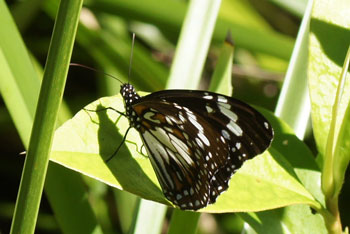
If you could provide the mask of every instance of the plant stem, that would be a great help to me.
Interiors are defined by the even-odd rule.
[[[62,0],[60,6],[55,25],[46,65],[35,117],[30,141],[23,171],[13,219],[11,229],[11,233],[25,233],[27,234],[34,233],[43,188],[47,170],[52,141],[59,108],[62,98],[65,85],[68,67],[76,33],[82,1],[76,1]]]
[[[341,234],[342,232],[342,226],[340,218],[340,215],[338,207],[338,197],[334,197],[330,199],[325,200],[327,201],[326,202],[327,209],[324,209],[318,212],[323,216],[326,226],[327,229],[330,234]]]

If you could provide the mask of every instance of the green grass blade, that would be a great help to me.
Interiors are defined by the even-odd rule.
[[[305,134],[310,116],[310,109],[311,109],[308,90],[307,81],[308,47],[309,28],[312,4],[310,2],[307,10],[306,10],[298,35],[292,55],[284,81],[283,86],[278,101],[275,112],[276,116],[278,116],[290,125],[294,130],[297,136],[301,139],[303,139]]]
[[[0,31],[0,78],[0,88],[1,94],[9,111],[22,140],[23,145],[28,148],[30,133],[33,122],[40,86],[40,78],[43,75],[37,73],[33,68],[33,64],[36,65],[36,61],[31,61],[21,38],[4,4],[0,0],[0,12],[1,22],[6,22]],[[45,191],[55,214],[55,217],[61,229],[65,233],[73,233],[77,230],[88,231],[89,225],[84,225],[82,228],[80,223],[87,222],[91,225],[95,225],[94,230],[100,230],[93,212],[86,212],[91,209],[89,203],[85,200],[86,196],[85,189],[82,185],[81,176],[76,173],[67,173],[66,168],[49,165],[48,173],[45,184]],[[68,112],[66,106],[62,104],[59,119],[60,123],[71,116]],[[68,195],[67,191],[73,194],[80,194],[80,199],[75,196],[66,196],[66,199],[62,200],[64,195]],[[75,207],[79,199],[81,209],[77,210]],[[37,70],[41,72],[39,67]],[[84,210],[84,214],[80,213]],[[39,214],[39,222],[41,217]]]
[[[176,208],[173,212],[170,224],[168,234],[188,233],[188,234],[192,233],[196,233],[198,222],[200,217],[197,213],[189,211],[184,211],[177,209]]]
[[[8,108],[15,124],[18,132],[24,145],[27,146],[29,142],[30,133],[38,95],[40,87],[40,81],[36,72],[33,66],[26,66],[31,63],[30,58],[27,53],[23,53],[26,49],[13,21],[4,2],[0,0],[0,21],[3,23],[0,31],[0,62],[1,66],[0,73],[0,90],[5,103],[8,107],[17,107],[15,108]]]
[[[293,14],[301,18],[302,17],[303,17],[305,10],[307,6],[308,0],[296,0],[292,1],[278,0],[268,0],[271,2],[277,5],[278,5]]]
[[[89,202],[89,197],[86,192],[86,187],[84,183],[82,183],[81,177],[75,172],[50,162],[45,183],[45,192],[52,208],[55,214],[55,219],[63,233],[68,233],[83,234],[87,233],[94,234],[98,234],[103,233],[101,227],[96,224],[96,220]]]
[[[40,93],[30,141],[24,167],[13,220],[11,228],[11,233],[34,233],[35,226],[48,163],[51,146],[59,107],[63,94],[70,57],[72,50],[80,12],[82,1],[62,1],[59,10],[54,30],[46,67]]]
[[[136,216],[136,220],[135,224],[129,233],[139,234],[148,233],[161,233],[161,229],[163,225],[163,221],[166,213],[166,206],[155,203],[151,201],[141,199],[139,208]]]
[[[25,31],[32,22],[35,17],[40,10],[40,9],[42,2],[39,0],[27,0],[26,1],[18,2],[17,2],[16,6],[15,4],[11,11],[17,26],[21,32]]]
[[[186,11],[187,4],[181,1],[165,0],[161,1],[155,0],[149,0],[146,2],[141,2],[137,0],[119,1],[109,0],[102,0],[98,1],[86,2],[87,6],[96,11],[101,11],[116,14],[127,19],[132,19],[156,25],[170,38],[175,42],[177,39],[177,34],[181,27]],[[219,19],[215,28],[212,40],[215,42],[221,43],[228,31],[230,29],[235,38],[236,45],[240,48],[245,48],[253,51],[265,53],[287,60],[289,59],[293,48],[293,39],[287,36],[275,32],[273,33],[259,29],[260,30],[243,25],[238,22],[231,22],[225,19]]]
[[[176,50],[173,63],[170,72],[170,76],[167,87],[176,88],[195,88],[198,84],[201,77],[203,67],[210,43],[216,20],[219,10],[221,1],[201,0],[192,0],[190,3],[179,38],[178,44]]]
[[[233,88],[232,87],[232,69],[234,50],[234,45],[229,32],[224,43],[223,43],[220,53],[219,58],[216,65],[210,84],[209,89],[211,91],[231,96]]]

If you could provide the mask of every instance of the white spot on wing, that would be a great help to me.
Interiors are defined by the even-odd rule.
[[[220,103],[220,106],[225,107],[223,108],[230,109],[231,107],[231,105],[227,103]]]
[[[222,96],[219,95],[218,98],[218,102],[225,103],[229,102],[228,101],[226,97]]]
[[[196,137],[195,140],[197,144],[200,148],[204,150],[204,146],[202,142],[199,138]]]
[[[228,132],[224,129],[221,131],[223,137],[227,140],[230,140],[230,136]]]
[[[231,120],[230,121],[230,122],[226,127],[237,136],[242,136],[243,132],[243,131],[236,123]]]
[[[206,105],[206,109],[208,113],[212,113],[213,111],[213,109],[208,105]]]
[[[239,150],[241,147],[241,143],[239,142],[236,143],[236,148]]]
[[[209,100],[213,99],[213,96],[209,95],[203,96],[204,99],[208,99]]]
[[[264,122],[264,125],[266,129],[269,129],[269,124],[266,122]]]
[[[188,115],[190,122],[197,128],[199,132],[203,132],[204,129],[201,124],[200,125],[195,116],[196,115],[191,114],[193,115]]]
[[[210,146],[210,143],[207,137],[201,132],[200,131],[198,135],[199,137],[203,142],[205,144],[208,146]]]
[[[219,104],[219,108],[222,113],[227,117],[234,122],[236,122],[237,121],[238,117],[235,113],[230,110],[225,108],[220,105]]]

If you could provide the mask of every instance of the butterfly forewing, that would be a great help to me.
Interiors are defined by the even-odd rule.
[[[215,202],[216,199],[223,191],[227,190],[229,181],[233,173],[240,168],[244,161],[261,153],[270,145],[273,137],[273,130],[267,120],[258,112],[247,104],[233,98],[206,91],[178,90],[168,90],[156,92],[140,98],[131,85],[127,84],[122,86],[121,92],[124,97],[127,115],[131,126],[136,128],[140,133],[149,155],[153,167],[165,195],[173,203],[183,209],[197,210]]]

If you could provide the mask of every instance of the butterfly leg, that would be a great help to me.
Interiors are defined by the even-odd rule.
[[[134,142],[126,140],[126,142],[130,143],[131,144],[135,145],[136,149],[136,153],[137,152],[143,156],[146,157],[148,157],[146,154],[142,153],[142,149],[144,146],[144,145],[143,143],[139,151],[137,144]]]
[[[121,142],[113,154],[107,159],[104,161],[107,163],[115,156],[125,141],[128,133],[131,128],[130,126],[125,133],[123,138]]]
[[[87,109],[84,108],[85,111],[93,112],[97,112],[109,110],[112,110],[116,112],[121,115],[126,116],[126,114],[117,110],[112,107],[105,107],[107,108],[102,108],[97,110],[93,110]]]

